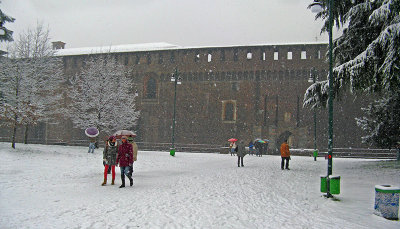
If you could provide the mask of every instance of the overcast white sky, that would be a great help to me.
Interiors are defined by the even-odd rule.
[[[0,7],[3,12],[17,19],[14,23],[7,23],[6,27],[14,31],[14,39],[17,39],[20,32],[35,25],[38,20],[49,26],[53,41],[60,40],[67,43],[66,48],[70,48],[158,42],[165,42],[182,46],[215,46],[265,44],[278,43],[321,42],[327,41],[327,34],[320,35],[321,21],[314,21],[315,16],[307,7],[313,0],[1,0]],[[4,41],[0,45],[4,47]]]

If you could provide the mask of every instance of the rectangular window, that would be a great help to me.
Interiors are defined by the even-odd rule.
[[[151,64],[151,56],[149,55],[147,55],[147,64]]]
[[[135,63],[138,64],[140,64],[140,56],[138,55],[136,55],[136,59]]]
[[[317,55],[317,59],[321,59],[321,52],[322,51],[318,50]]]
[[[124,65],[128,65],[129,63],[129,57],[126,55],[124,58]]]
[[[234,50],[234,61],[238,61],[238,50]]]
[[[199,62],[200,58],[200,54],[198,53],[196,53],[195,58],[195,62]]]
[[[264,51],[262,54],[262,57],[261,57],[264,62],[266,59],[266,53]]]
[[[161,64],[163,63],[163,58],[162,54],[159,54],[158,63]]]
[[[307,52],[305,51],[301,51],[301,59],[307,59]]]
[[[174,53],[171,53],[170,60],[171,63],[175,63],[175,57]]]
[[[209,53],[208,56],[208,62],[211,62],[212,60],[212,54]]]
[[[292,60],[292,52],[288,52],[287,54],[287,58],[288,60]]]
[[[252,58],[252,54],[253,53],[249,52],[247,54],[247,60],[251,60]]]
[[[278,60],[279,58],[279,54],[276,50],[274,53],[274,60]]]
[[[230,123],[235,123],[236,121],[236,100],[225,100],[223,101],[222,102],[222,107],[221,118],[223,122]]]
[[[225,50],[221,50],[221,56],[220,60],[223,61],[225,61]]]

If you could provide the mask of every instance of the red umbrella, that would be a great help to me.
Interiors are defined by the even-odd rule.
[[[136,137],[136,133],[132,132],[134,131],[124,130],[120,130],[116,131],[113,135],[117,138],[119,139],[123,136],[132,137]]]
[[[238,139],[232,138],[227,141],[231,142],[235,142],[239,140]]]

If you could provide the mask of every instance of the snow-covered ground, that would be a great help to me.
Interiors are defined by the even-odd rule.
[[[247,155],[244,159],[245,167],[237,168],[237,158],[229,155],[177,152],[176,157],[171,157],[168,152],[154,152],[140,151],[135,166],[133,187],[118,188],[121,182],[119,169],[117,169],[116,185],[110,186],[111,174],[107,186],[100,186],[103,179],[102,149],[95,150],[95,154],[87,154],[87,147],[73,147],[17,144],[17,148],[13,150],[10,143],[0,143],[0,228],[386,228],[400,228],[400,221],[390,221],[373,214],[374,200],[374,185],[379,184],[400,185],[400,163],[393,161],[386,161],[351,159],[333,159],[333,174],[341,176],[341,194],[337,196],[341,201],[326,200],[319,191],[320,175],[326,173],[327,161],[320,157],[316,163],[311,157],[292,157],[290,171],[280,169],[280,156],[265,156],[261,158]]]

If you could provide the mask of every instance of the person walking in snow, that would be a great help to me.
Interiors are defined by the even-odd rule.
[[[246,155],[244,142],[242,141],[241,140],[239,144],[236,148],[237,149],[238,163],[238,167],[242,166],[243,167],[244,167],[243,160],[244,156]]]
[[[236,142],[232,142],[230,145],[230,148],[231,156],[234,156],[235,152],[237,152],[237,147]]]
[[[286,139],[285,139],[283,143],[282,142],[280,149],[282,162],[281,160],[281,168],[283,171],[285,167],[287,170],[291,170],[289,169],[289,165],[290,155],[289,146]],[[285,160],[286,162],[286,167],[285,164]]]
[[[107,181],[107,176],[109,168],[111,167],[112,176],[112,180],[111,185],[114,185],[115,177],[115,169],[116,161],[118,153],[118,145],[115,136],[110,136],[107,142],[103,152],[103,163],[105,164],[104,171],[104,180],[102,184],[102,186],[106,185]]]
[[[89,148],[88,153],[94,153],[94,150],[96,146],[96,139],[94,138],[90,138]]]
[[[254,155],[254,144],[252,140],[250,140],[249,145],[249,153],[250,155]]]
[[[119,145],[117,158],[116,163],[119,164],[121,172],[121,179],[122,183],[120,187],[121,188],[125,187],[125,176],[129,177],[131,187],[133,184],[133,180],[131,175],[130,174],[130,166],[132,166],[133,162],[133,150],[132,145],[128,143],[126,135],[121,138],[122,143],[123,144]]]
[[[254,144],[255,149],[256,153],[256,156],[259,156],[261,151],[261,144],[257,139]]]
[[[129,144],[133,145],[132,146],[133,152],[133,162],[131,167],[130,165],[130,174],[132,177],[133,171],[133,164],[136,160],[137,162],[137,157],[138,147],[136,143],[135,144],[134,139],[133,137],[129,137],[128,140]]]

